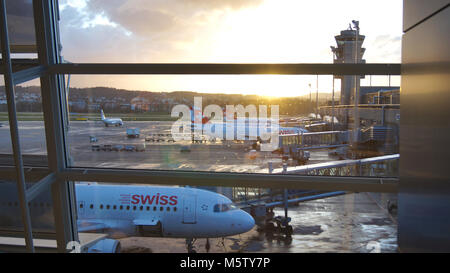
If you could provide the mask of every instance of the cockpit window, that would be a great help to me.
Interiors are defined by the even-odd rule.
[[[233,204],[231,203],[228,204],[216,204],[214,207],[214,212],[225,212],[230,210],[234,210],[238,208]]]

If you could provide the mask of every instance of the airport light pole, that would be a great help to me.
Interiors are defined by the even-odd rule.
[[[317,75],[316,82],[316,119],[318,119],[319,103],[318,98],[319,98],[318,94],[319,80],[319,75]]]
[[[335,104],[334,100],[335,86],[335,79],[333,74],[332,85],[332,115],[331,126],[331,130],[334,131],[334,114],[335,116],[334,110]]]
[[[311,111],[312,105],[312,94],[311,87],[311,83],[309,83],[309,90],[310,96],[310,100],[309,109],[310,107],[309,111]]]
[[[335,104],[334,100],[335,86],[335,77],[333,74],[332,83],[332,115],[331,128],[333,132],[334,130],[334,110]],[[333,63],[335,62],[336,56],[336,48],[333,46],[331,46],[331,48],[333,56]]]
[[[359,103],[359,76],[355,74],[355,84],[354,105],[354,142],[354,146],[356,146],[358,141],[359,129],[359,122],[360,124],[359,117],[358,105]],[[359,55],[358,57],[359,52],[358,47],[359,47],[358,42],[359,44],[359,21],[357,21],[353,20],[352,22],[354,26],[355,30],[355,59],[355,63],[358,63]]]

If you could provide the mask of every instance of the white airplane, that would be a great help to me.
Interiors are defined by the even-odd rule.
[[[186,238],[187,247],[189,252],[195,252],[192,245],[193,239],[200,238],[213,238],[230,236],[246,232],[253,228],[255,223],[253,217],[246,212],[235,207],[230,199],[218,193],[200,189],[183,187],[120,185],[109,185],[93,183],[81,183],[75,185],[77,204],[77,223],[79,232],[93,232],[108,233],[113,239],[104,239],[90,248],[88,252],[111,252],[120,251],[120,245],[116,238],[131,236]],[[17,203],[17,193],[14,183],[0,183],[0,231],[4,227],[21,226],[20,208]],[[54,229],[50,193],[49,191],[45,196],[39,196],[29,204],[33,222],[33,230],[38,229],[49,230]]]
[[[123,123],[122,119],[118,118],[106,118],[104,114],[103,109],[101,109],[101,119],[104,123],[106,127],[111,126],[122,126],[123,124]]]
[[[279,122],[268,118],[250,118],[246,117],[243,121],[236,119],[230,124],[225,121],[216,121],[211,120],[207,117],[203,116],[201,111],[196,108],[195,112],[192,108],[190,111],[191,115],[191,128],[196,131],[200,131],[205,135],[211,137],[217,137],[219,131],[222,139],[225,139],[227,135],[227,130],[231,129],[232,138],[237,140],[239,135],[243,137],[245,141],[255,142],[261,139],[264,134],[270,134],[272,129],[270,123],[273,122]],[[277,125],[276,127],[279,135],[295,134],[300,134],[310,132],[302,127],[285,127]],[[195,117],[199,121],[201,121],[201,124],[194,123]]]

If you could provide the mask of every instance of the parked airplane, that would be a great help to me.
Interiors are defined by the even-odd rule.
[[[255,118],[249,118],[247,117],[242,121],[235,118],[233,122],[231,122],[211,120],[207,117],[203,116],[201,111],[197,109],[195,111],[191,108],[190,112],[191,114],[191,128],[195,131],[200,131],[204,134],[212,138],[217,136],[220,131],[222,139],[231,138],[235,140],[239,139],[238,135],[244,138],[239,140],[256,141],[263,139],[263,134],[270,134],[272,129],[271,126],[271,122],[278,122],[270,118],[261,119]],[[278,130],[279,135],[298,134],[306,133],[309,131],[300,127],[284,127],[279,125],[273,128],[279,129]],[[198,124],[194,123],[196,117],[199,122]],[[231,136],[227,136],[227,131],[230,131]]]
[[[226,237],[246,232],[253,228],[255,223],[252,216],[234,206],[229,198],[217,193],[201,189],[182,187],[122,185],[111,185],[92,183],[81,183],[75,185],[78,217],[77,223],[79,232],[96,232],[107,233],[114,239],[127,236],[140,236],[186,238],[187,247],[189,252],[195,252],[192,245],[193,239],[200,238]],[[22,226],[15,184],[5,182],[0,184],[0,229]],[[32,217],[33,231],[40,230],[48,231],[53,229],[53,218],[52,214],[50,192],[47,192],[45,196],[39,196],[29,204]],[[105,239],[91,247],[89,251],[108,252],[114,252],[121,248],[118,241],[111,239]]]
[[[123,124],[123,123],[122,119],[118,118],[106,118],[104,114],[103,109],[101,109],[101,119],[104,123],[106,127],[111,126],[122,126]]]

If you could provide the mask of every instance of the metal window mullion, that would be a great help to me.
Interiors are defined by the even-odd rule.
[[[15,85],[19,84],[38,78],[45,75],[47,68],[43,66],[37,66],[35,67],[27,68],[13,73],[13,77]]]
[[[26,187],[22,156],[21,152],[16,109],[15,99],[14,82],[13,77],[8,34],[7,21],[6,4],[4,0],[0,0],[1,32],[1,40],[2,56],[4,68],[4,73],[5,89],[7,97],[11,139],[13,148],[14,158],[17,174],[16,181],[18,189],[18,194],[21,210],[23,226],[24,226],[24,234],[27,251],[34,252],[31,220],[26,193]]]
[[[46,176],[39,181],[37,182],[26,191],[27,198],[29,202],[30,202],[50,186],[55,180],[56,176],[54,173],[50,173],[50,174]]]
[[[42,178],[48,175],[50,171],[45,167],[30,167],[24,166],[25,181],[32,182],[40,181]],[[4,180],[9,180],[11,181],[16,180],[17,175],[16,174],[16,170],[15,166],[0,166],[0,177]]]
[[[117,74],[160,75],[227,75],[262,74],[297,75],[400,75],[401,69],[401,65],[392,63],[371,63],[373,64],[361,63],[336,64],[318,63],[280,64],[281,63],[269,64],[264,64],[232,63],[228,64],[220,63],[62,63],[49,65],[49,72],[55,74]]]
[[[41,88],[47,146],[48,162],[49,169],[56,174],[65,168],[66,164],[66,160],[63,121],[61,106],[60,89],[60,75],[48,74],[41,78]],[[79,241],[78,236],[75,218],[73,189],[73,185],[56,175],[56,180],[51,187],[56,234],[58,252],[66,252],[67,243],[71,241]],[[46,1],[34,0],[33,4],[36,35],[36,39],[40,65],[47,67],[50,65],[57,64],[59,60],[59,49],[57,43],[55,28],[56,21],[55,16],[56,2],[53,0]]]
[[[197,172],[189,171],[170,171],[148,170],[112,169],[79,168],[69,168],[58,174],[64,179],[75,181],[85,181],[115,183],[126,183],[145,184],[168,185],[214,186],[235,187],[266,188],[308,189],[334,191],[340,190],[360,192],[397,192],[398,182],[398,178],[386,177],[350,177],[304,176],[284,174],[256,174],[234,173]]]

